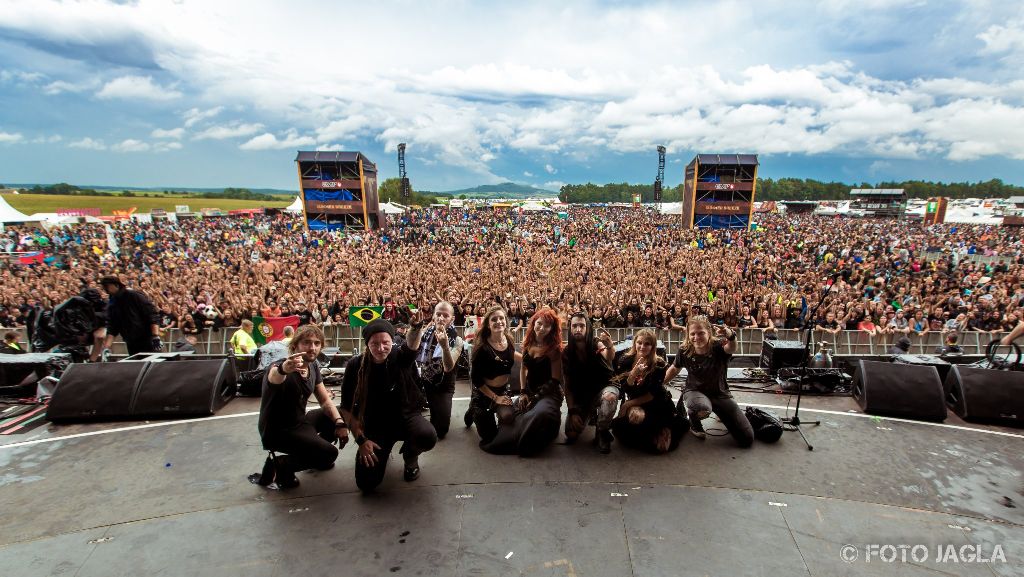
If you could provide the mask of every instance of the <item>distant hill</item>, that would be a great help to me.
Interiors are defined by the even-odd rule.
[[[111,191],[119,192],[125,190],[158,193],[166,191],[170,191],[192,193],[219,193],[224,191],[225,187],[211,188],[163,187],[114,186],[107,185],[77,185],[81,188],[86,189],[91,189],[104,192]],[[270,195],[294,195],[298,193],[294,190],[275,189],[265,188],[258,188],[236,187],[237,188],[246,188],[254,193]],[[50,186],[56,183],[12,183],[6,185],[11,188],[22,189],[30,189],[38,185],[42,187]]]
[[[491,185],[482,185],[471,188],[443,192],[439,194],[449,195],[455,197],[462,195],[469,197],[482,198],[518,198],[541,197],[557,197],[557,192],[511,182],[506,182],[501,184]]]

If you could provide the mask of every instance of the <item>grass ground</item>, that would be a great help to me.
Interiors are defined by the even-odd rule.
[[[147,213],[156,208],[161,208],[169,212],[174,212],[177,205],[188,205],[193,212],[205,208],[217,208],[223,211],[264,207],[277,208],[287,207],[293,199],[284,200],[277,197],[268,197],[266,201],[258,201],[227,199],[216,199],[192,197],[177,197],[160,195],[160,197],[86,196],[22,194],[16,195],[4,195],[4,199],[14,208],[28,215],[40,212],[55,212],[59,209],[99,208],[104,215],[112,215],[114,210],[128,210],[134,207],[141,213]]]

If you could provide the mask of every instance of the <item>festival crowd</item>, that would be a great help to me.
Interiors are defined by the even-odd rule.
[[[386,231],[306,231],[299,216],[284,214],[152,222],[120,221],[110,225],[86,224],[48,229],[8,226],[0,236],[5,251],[42,251],[47,261],[23,265],[9,259],[0,268],[0,327],[21,327],[31,306],[53,307],[106,275],[117,275],[129,287],[145,293],[160,311],[161,326],[195,334],[206,328],[234,327],[247,317],[300,315],[302,324],[348,324],[348,307],[364,305],[385,306],[384,319],[407,321],[410,307],[431,310],[440,300],[455,304],[455,325],[498,304],[507,309],[510,328],[519,328],[543,305],[554,309],[565,327],[572,312],[584,311],[595,327],[684,328],[689,315],[706,315],[713,325],[770,330],[799,327],[827,284],[835,280],[827,303],[813,320],[822,331],[863,330],[875,336],[970,331],[1000,332],[1012,330],[1024,312],[1024,248],[1017,228],[951,224],[926,227],[911,222],[788,214],[757,214],[753,230],[685,230],[678,215],[665,215],[651,208],[569,206],[565,212],[431,208],[392,217]]]

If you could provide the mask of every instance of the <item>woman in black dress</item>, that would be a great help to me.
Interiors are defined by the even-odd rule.
[[[654,332],[649,329],[642,329],[634,336],[632,349],[615,363],[615,375],[612,380],[622,391],[620,398],[625,398],[620,407],[618,415],[611,425],[615,438],[628,445],[655,453],[664,453],[677,447],[682,434],[685,430],[676,413],[670,394],[664,385],[667,364],[656,352],[657,340]]]

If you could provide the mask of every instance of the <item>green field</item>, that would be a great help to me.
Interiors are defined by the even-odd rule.
[[[167,196],[155,197],[115,197],[64,195],[12,194],[3,197],[12,207],[28,215],[36,213],[53,213],[60,209],[72,209],[99,208],[104,215],[112,215],[114,210],[129,210],[134,206],[139,213],[147,213],[156,208],[161,208],[169,212],[174,212],[177,205],[188,205],[192,211],[197,212],[204,208],[216,208],[223,211],[266,207],[271,208],[285,208],[294,200],[280,200],[276,197],[268,197],[266,201]]]

